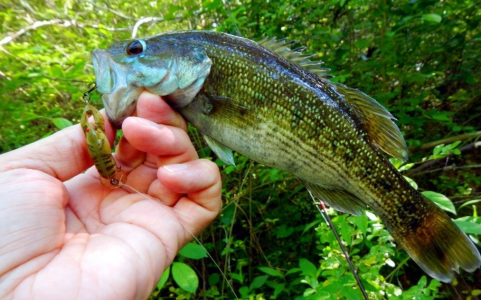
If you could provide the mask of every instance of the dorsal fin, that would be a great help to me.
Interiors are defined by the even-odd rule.
[[[394,122],[395,119],[389,111],[388,111],[375,100],[361,91],[353,89],[341,84],[331,82],[332,85],[339,94],[343,96],[344,100],[353,108],[357,115],[361,120],[367,132],[372,143],[390,155],[395,157],[403,161],[407,161],[408,157],[408,148],[404,139],[398,127]]]
[[[283,57],[289,61],[296,64],[300,66],[311,73],[315,74],[324,78],[328,78],[332,77],[328,73],[329,69],[321,67],[324,62],[310,60],[311,57],[315,56],[315,54],[304,54],[301,52],[307,48],[305,47],[299,47],[295,49],[291,49],[291,46],[297,42],[295,41],[287,41],[285,38],[283,39],[276,40],[276,38],[270,38],[266,37],[256,43],[261,46],[262,46]]]

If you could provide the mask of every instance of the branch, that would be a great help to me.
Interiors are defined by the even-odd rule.
[[[62,27],[68,27],[73,26],[71,27],[87,28],[87,27],[99,29],[104,29],[110,31],[130,31],[132,28],[121,28],[105,27],[97,25],[94,25],[79,23],[74,20],[53,19],[46,21],[37,21],[30,25],[14,33],[11,33],[6,37],[0,40],[0,46],[9,43],[15,39],[28,32],[28,31],[36,29],[43,26],[52,25],[56,25]]]
[[[96,2],[89,1],[90,4],[95,7],[107,10],[116,15],[122,18],[131,20],[135,18],[131,17],[130,17],[123,14],[122,13],[115,10],[109,7],[107,6],[109,5],[103,6],[101,6],[95,3]]]
[[[478,131],[478,132],[463,134],[456,136],[436,141],[424,144],[418,149],[429,149],[441,144],[449,144],[454,142],[472,138],[481,137],[481,131]]]
[[[449,166],[426,171],[414,174],[414,176],[418,176],[423,174],[432,173],[440,171],[446,172],[444,171],[455,171],[461,169],[466,169],[481,168],[481,165],[467,165],[465,166]]]
[[[405,174],[408,176],[415,176],[421,174],[428,173],[430,172],[423,172],[430,167],[451,157],[455,155],[454,154],[450,154],[446,156],[446,157],[438,159],[429,160],[422,164],[418,167],[413,169],[411,169]],[[481,149],[481,141],[477,141],[469,144],[459,149],[462,152],[474,151],[477,149]]]
[[[54,20],[44,21],[37,21],[30,25],[16,32],[17,33],[10,34],[6,37],[1,40],[0,41],[0,46],[6,44],[10,42],[14,39],[26,33],[31,30],[36,29],[43,26],[50,25],[58,24],[62,22],[62,20],[58,19],[52,19]]]
[[[159,22],[164,21],[164,18],[162,17],[145,17],[147,18],[143,18],[137,21],[132,30],[132,37],[133,39],[136,37],[138,29],[142,24],[149,23],[155,23]]]

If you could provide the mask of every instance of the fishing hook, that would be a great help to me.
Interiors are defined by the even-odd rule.
[[[87,105],[90,101],[90,93],[92,93],[96,88],[97,87],[96,82],[93,82],[89,83],[89,90],[85,92],[84,91],[83,98],[84,101]]]

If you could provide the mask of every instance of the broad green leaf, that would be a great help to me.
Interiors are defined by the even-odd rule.
[[[278,277],[282,277],[282,273],[277,270],[267,267],[259,267],[260,270],[265,273],[272,276]]]
[[[442,21],[442,17],[440,15],[436,14],[424,14],[422,17],[424,20],[435,23],[440,23]]]
[[[221,222],[227,225],[231,224],[231,223],[234,219],[235,205],[229,205],[225,207],[224,207],[221,213]],[[231,167],[233,166],[228,166]]]
[[[195,293],[199,283],[199,279],[196,273],[191,267],[184,263],[178,262],[174,262],[172,265],[172,275],[174,280],[182,289],[191,293]]]
[[[192,259],[199,259],[207,257],[207,254],[205,248],[200,245],[192,243],[189,243],[183,247],[179,252],[179,254],[185,257]]]
[[[51,120],[55,127],[56,126],[60,130],[73,125],[70,121],[64,118],[52,118]]]
[[[220,280],[220,274],[218,273],[213,273],[213,274],[209,276],[208,281],[210,285],[214,285],[218,283]]]
[[[315,265],[306,259],[302,258],[299,261],[299,266],[302,271],[302,274],[308,276],[316,278],[317,276],[317,269]]]
[[[160,280],[157,285],[157,287],[160,291],[161,290],[167,281],[169,277],[170,273],[170,265],[163,273]]]
[[[281,283],[276,283],[274,286],[274,294],[273,292],[274,297],[277,297],[281,292],[285,290],[285,284]]]
[[[481,234],[481,224],[471,222],[462,220],[454,220],[454,221],[459,228],[464,232],[468,234]]]
[[[368,221],[369,221],[367,216],[363,215],[364,216],[354,217],[350,217],[351,222],[353,222],[361,231],[363,235],[366,235],[368,225]]]
[[[268,275],[265,275],[261,276],[255,277],[250,285],[250,290],[251,290],[262,287],[267,279],[268,277]]]
[[[423,194],[423,195],[432,201],[436,204],[441,208],[446,211],[453,212],[451,213],[456,214],[456,211],[454,206],[450,199],[445,196],[445,195],[438,193],[430,191],[426,191],[421,193]]]
[[[359,300],[361,299],[358,291],[348,287],[344,287],[341,291],[342,291],[342,294],[347,298],[345,299]]]

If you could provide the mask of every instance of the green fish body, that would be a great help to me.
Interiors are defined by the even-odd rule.
[[[205,136],[209,145],[224,162],[233,164],[232,149],[260,163],[290,172],[299,178],[314,195],[338,210],[359,216],[367,206],[376,212],[394,238],[428,275],[448,283],[459,268],[472,272],[481,265],[481,257],[475,246],[442,210],[412,187],[385,157],[381,150],[402,160],[406,160],[408,151],[405,142],[390,113],[373,99],[361,92],[329,81],[319,63],[311,61],[299,50],[290,50],[290,44],[282,40],[266,39],[257,43],[250,40],[226,34],[206,31],[185,31],[169,33],[149,38],[116,44],[107,50],[94,50],[93,58],[98,88],[102,93],[107,114],[112,123],[118,126],[134,110],[137,97],[143,89],[162,96]]]

